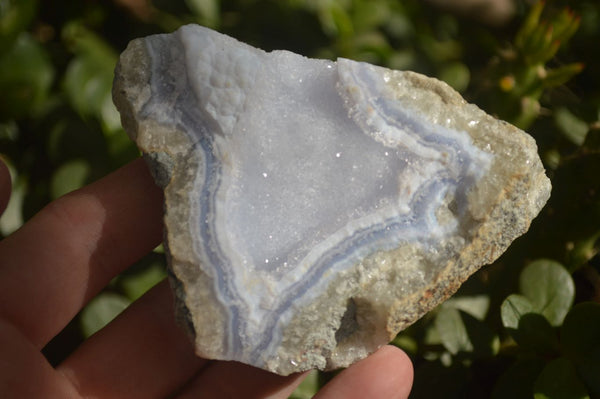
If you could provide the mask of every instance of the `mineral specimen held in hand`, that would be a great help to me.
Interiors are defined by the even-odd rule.
[[[395,71],[349,60],[313,60],[285,51],[264,52],[206,28],[188,25],[172,34],[152,36],[132,41],[118,63],[113,94],[125,129],[147,157],[157,183],[165,189],[165,240],[179,320],[194,341],[198,356],[236,360],[282,374],[315,368],[329,369],[347,365],[370,354],[455,291],[465,279],[483,265],[494,261],[516,237],[524,233],[549,196],[550,188],[532,138],[515,127],[485,114],[442,82],[415,73]]]

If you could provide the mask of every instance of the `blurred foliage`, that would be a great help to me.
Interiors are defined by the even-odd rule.
[[[0,221],[0,235],[7,236],[51,200],[92,181],[139,156],[122,129],[110,96],[114,67],[119,53],[131,38],[173,30],[186,23],[200,23],[267,50],[282,48],[313,57],[346,57],[400,69],[410,69],[443,79],[486,111],[528,130],[535,139],[553,185],[553,197],[525,236],[517,240],[493,266],[486,267],[467,281],[456,295],[402,333],[393,342],[409,352],[417,369],[412,397],[575,398],[600,398],[600,130],[600,65],[597,48],[600,37],[600,4],[594,0],[538,2],[515,0],[512,20],[487,26],[476,14],[453,13],[450,1],[443,11],[421,0],[155,0],[71,1],[0,0],[0,154],[10,167],[14,183],[10,206]],[[116,278],[44,351],[54,364],[165,276],[164,256],[160,248]],[[309,398],[333,374],[313,372],[294,394],[295,398]]]
[[[550,16],[548,20],[541,19],[545,3],[539,1],[531,9],[511,44],[501,49],[498,56],[487,72],[497,84],[493,86],[483,96],[490,102],[488,106],[496,112],[500,118],[511,120],[516,126],[526,129],[536,120],[541,111],[540,98],[547,89],[563,85],[583,69],[583,65],[579,63],[571,63],[554,68],[548,66],[549,62],[553,60],[561,46],[565,46],[578,29],[581,20],[574,12],[567,8]]]

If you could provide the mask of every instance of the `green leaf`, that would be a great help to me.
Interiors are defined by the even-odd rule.
[[[80,321],[83,334],[87,338],[104,327],[126,308],[128,307],[131,302],[126,298],[117,294],[108,292],[104,292],[95,297],[82,311],[80,317]]]
[[[509,331],[517,343],[524,348],[545,356],[552,356],[556,354],[560,351],[557,335],[554,329],[549,323],[545,317],[537,313],[529,313],[522,316],[520,320],[518,329],[514,331]]]
[[[108,69],[98,64],[94,58],[86,56],[78,56],[73,59],[69,65],[65,74],[65,90],[73,107],[81,114],[85,116],[92,115],[100,117],[102,108],[110,94],[112,83],[112,76],[108,73]]]
[[[25,30],[34,18],[37,7],[37,0],[2,0],[0,3],[0,55],[8,50],[21,32]]]
[[[561,13],[552,20],[553,32],[553,38],[563,43],[568,41],[575,33],[578,29],[580,24],[580,18],[573,13],[570,8],[564,8]]]
[[[73,160],[63,164],[53,173],[51,183],[51,194],[53,199],[59,198],[63,195],[82,187],[85,183],[90,174],[91,168],[88,162],[84,160]]]
[[[589,392],[597,396],[600,394],[600,304],[589,302],[575,305],[565,318],[561,331],[561,343],[565,354],[575,365],[580,375],[588,388]]]
[[[556,335],[552,327],[561,324],[574,299],[574,283],[569,273],[557,262],[542,259],[531,263],[522,271],[519,281],[520,289],[523,295],[512,294],[503,303],[501,307],[501,316],[503,324],[518,344],[523,347],[544,355],[550,355],[559,352],[559,346]]]
[[[129,274],[121,277],[119,281],[119,285],[128,298],[133,301],[139,298],[151,288],[166,277],[166,270],[160,262],[155,262],[133,274]]]
[[[545,2],[539,0],[530,10],[524,22],[516,36],[515,40],[515,44],[520,48],[524,48],[526,44],[530,37],[539,26],[540,18],[542,12],[544,8]]]
[[[120,119],[117,111],[112,102],[112,89],[113,73],[117,60],[117,54],[105,41],[78,23],[71,23],[63,29],[63,38],[73,49],[75,56],[66,69],[63,85],[71,104],[82,116],[94,116],[101,122],[106,134],[120,130]]]
[[[512,365],[499,377],[494,386],[491,396],[492,399],[531,399],[532,395],[534,382],[546,364],[544,360],[537,357],[527,358],[518,360]]]
[[[394,339],[391,343],[392,344],[400,348],[410,355],[414,355],[418,353],[419,345],[415,338],[404,332],[400,332]]]
[[[457,91],[462,92],[467,89],[470,79],[470,72],[467,66],[460,62],[451,62],[444,65],[438,75],[439,79],[443,80],[451,86]]]
[[[533,312],[533,304],[529,300],[529,299],[521,295],[516,294],[512,294],[504,300],[501,306],[501,317],[504,327],[511,329],[518,329],[520,320],[522,316]]]
[[[486,295],[455,295],[443,303],[445,306],[449,306],[465,312],[478,319],[483,321],[487,314],[490,303],[490,297]]]
[[[190,9],[199,19],[199,23],[210,27],[214,27],[218,25],[220,17],[219,0],[185,0],[186,4]]]
[[[543,79],[543,84],[545,88],[550,88],[562,85],[571,80],[574,76],[578,74],[584,69],[584,65],[581,63],[572,63],[553,69],[547,71],[545,76]]]
[[[461,317],[459,310],[454,308],[442,306],[435,319],[435,326],[439,336],[444,346],[450,353],[455,354],[459,352],[471,352],[474,348],[470,340],[464,324]]]
[[[312,370],[306,377],[302,382],[291,395],[288,399],[310,399],[316,394],[320,387],[319,380],[319,376],[318,371]]]
[[[110,170],[107,166],[108,155],[106,147],[107,137],[96,124],[88,123],[78,117],[71,111],[69,118],[59,118],[55,124],[49,124],[47,128],[46,135],[47,139],[45,147],[46,153],[50,161],[55,165],[60,165],[75,159],[81,159],[86,161],[91,165],[94,175],[91,177],[97,177],[96,172],[105,173]]]
[[[346,37],[350,37],[353,35],[354,31],[352,20],[343,6],[344,5],[335,2],[331,2],[320,9],[319,18],[320,16],[321,23],[325,32],[332,36]]]
[[[384,2],[373,1],[369,2],[361,2],[355,2],[353,12],[353,20],[356,31],[365,31],[377,29],[377,27],[385,23],[385,22],[389,17],[391,11],[388,4]]]
[[[589,395],[580,379],[577,375],[575,369],[572,364],[568,359],[561,357],[550,362],[541,373],[535,382],[534,387],[534,399],[589,399]]]
[[[529,64],[533,67],[544,64],[554,57],[560,48],[561,43],[553,38],[551,32],[553,31],[545,26],[546,31],[545,32],[540,29],[541,36],[540,37],[540,42],[536,43],[532,43],[529,53],[525,54],[525,59],[529,60]]]
[[[0,119],[30,116],[40,108],[46,99],[54,76],[54,69],[43,47],[36,42],[28,33],[22,33],[11,48],[0,55],[0,103]]]
[[[453,307],[442,305],[436,316],[434,324],[443,345],[451,354],[455,355],[461,352],[470,353],[471,356],[480,357],[490,356],[497,352],[499,342],[497,338],[487,325],[472,316]]]
[[[561,107],[554,110],[553,114],[556,125],[560,130],[564,137],[573,143],[579,146],[583,144],[586,138],[589,128],[587,123],[576,116],[568,109],[564,107]]]
[[[533,262],[526,267],[521,273],[519,283],[521,293],[530,300],[534,310],[546,317],[552,326],[559,326],[571,307],[574,299],[575,291],[575,286],[573,280],[570,275],[560,263],[550,260],[542,259]]]
[[[538,98],[541,93],[536,92],[522,98],[521,102],[519,105],[520,108],[518,114],[511,118],[510,122],[511,122],[516,126],[522,129],[527,129],[537,118],[540,114],[541,106],[537,98]]]
[[[534,311],[533,304],[524,296],[513,294],[508,297],[503,303],[501,307],[501,317],[504,325],[510,334],[521,347],[544,355],[557,353],[558,349],[558,343],[556,335],[552,327],[544,316]]]

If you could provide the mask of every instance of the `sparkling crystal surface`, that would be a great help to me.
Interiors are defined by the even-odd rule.
[[[396,71],[344,59],[333,61],[309,59],[286,51],[264,52],[205,28],[189,25],[170,35],[157,35],[133,41],[121,57],[117,70],[113,95],[127,131],[147,157],[156,180],[165,190],[165,242],[180,321],[195,343],[199,355],[211,358],[237,360],[282,374],[314,368],[328,369],[344,366],[368,355],[457,289],[462,281],[484,264],[494,261],[518,235],[524,233],[549,196],[550,188],[532,138],[515,127],[495,119],[465,101],[445,83],[413,73]]]

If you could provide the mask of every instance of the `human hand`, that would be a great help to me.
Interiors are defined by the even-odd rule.
[[[95,183],[62,197],[47,206],[20,229],[0,243],[0,397],[11,398],[193,398],[287,398],[306,375],[302,373],[284,377],[236,362],[212,361],[196,357],[189,341],[175,324],[171,292],[166,281],[157,285],[103,329],[91,337],[54,369],[41,353],[41,349],[115,276],[155,247],[162,238],[162,207],[160,190],[154,185],[143,161],[137,160]],[[386,346],[374,354],[341,372],[317,394],[316,398],[407,398],[412,384],[412,366],[406,354],[394,347]],[[10,178],[5,165],[0,162],[0,212],[4,211],[10,191]]]

